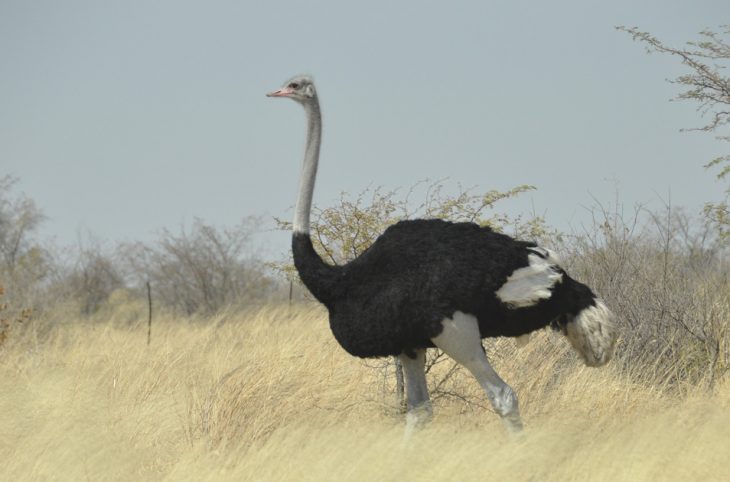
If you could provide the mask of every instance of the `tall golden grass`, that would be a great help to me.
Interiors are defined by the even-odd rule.
[[[686,387],[682,390],[646,385],[642,371],[658,369],[649,365],[620,370],[617,363],[597,370],[584,367],[560,335],[541,331],[526,348],[516,349],[510,339],[488,342],[496,368],[518,393],[526,429],[517,437],[509,436],[470,376],[458,372],[439,388],[433,423],[405,444],[392,378],[370,363],[350,357],[331,339],[324,311],[316,306],[271,306],[251,311],[226,312],[207,319],[158,314],[154,322],[151,346],[146,345],[146,328],[141,307],[126,303],[81,320],[59,313],[11,333],[0,350],[0,480],[450,480],[730,480],[730,381],[727,376],[714,384],[713,389]],[[436,365],[431,380],[439,381],[450,368],[450,361]]]

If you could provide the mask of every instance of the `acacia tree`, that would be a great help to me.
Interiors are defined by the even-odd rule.
[[[641,31],[635,27],[629,28],[620,26],[616,29],[629,33],[635,40],[643,43],[649,53],[655,52],[677,56],[690,71],[670,81],[681,86],[685,89],[675,98],[679,100],[688,100],[697,103],[701,117],[709,119],[703,126],[687,129],[712,133],[721,141],[730,142],[730,133],[728,127],[730,123],[730,76],[724,75],[730,63],[730,25],[722,25],[718,32],[704,30],[699,33],[699,40],[687,42],[683,47],[670,47],[647,32]],[[708,202],[705,207],[705,214],[717,227],[722,237],[730,240],[730,208],[728,203],[730,187],[725,192],[725,198],[716,202]],[[730,155],[722,155],[706,163],[704,167],[718,170],[717,179],[726,180],[730,178]]]
[[[443,181],[432,182],[422,181],[414,185],[402,196],[398,190],[386,190],[381,187],[367,188],[353,197],[343,191],[337,204],[324,208],[315,206],[312,211],[311,233],[314,247],[326,261],[335,264],[344,264],[356,258],[372,244],[387,227],[401,220],[417,218],[437,218],[455,221],[468,221],[500,231],[508,229],[517,236],[535,239],[546,234],[543,218],[536,216],[526,220],[519,216],[513,217],[492,210],[498,201],[515,197],[521,193],[535,189],[529,185],[522,185],[506,191],[491,190],[483,193],[475,193],[473,189],[465,189],[459,184],[455,195],[447,193]],[[294,266],[289,262],[275,266],[285,272],[292,278]],[[291,222],[274,218],[280,230],[291,230]]]

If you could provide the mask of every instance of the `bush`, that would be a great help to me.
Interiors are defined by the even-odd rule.
[[[482,226],[489,226],[498,231],[508,230],[518,236],[533,239],[546,235],[548,231],[542,218],[536,217],[526,221],[519,217],[514,218],[492,211],[497,202],[514,197],[535,187],[527,185],[519,186],[507,191],[492,190],[482,193],[476,193],[459,185],[455,195],[446,194],[444,181],[429,183],[424,181],[413,185],[403,196],[399,195],[399,190],[386,190],[381,187],[367,188],[354,197],[343,192],[337,205],[325,208],[314,206],[312,213],[311,231],[314,247],[326,261],[335,264],[343,264],[357,257],[373,243],[387,227],[402,220],[417,218],[439,218],[457,222],[462,221],[474,222]],[[289,261],[274,266],[292,279],[299,280],[294,271],[293,263]],[[279,229],[291,230],[291,222],[275,218]],[[421,197],[421,202],[415,201],[413,197]]]
[[[17,195],[12,192],[17,180],[9,176],[0,178],[0,279],[5,283],[7,299],[16,305],[37,306],[41,303],[41,295],[42,285],[52,270],[52,263],[48,253],[35,238],[35,233],[44,219],[44,215],[33,200],[22,194]]]
[[[673,210],[668,204],[663,211],[655,212],[638,209],[628,218],[617,210],[612,211],[599,206],[594,210],[593,224],[580,234],[565,237],[558,250],[566,254],[564,263],[573,276],[585,282],[601,295],[619,317],[621,337],[617,349],[617,362],[631,372],[632,365],[654,365],[649,382],[663,386],[667,385],[680,389],[685,385],[704,383],[710,387],[730,369],[730,278],[730,261],[727,248],[715,226],[701,219],[694,219],[681,210]]]
[[[120,251],[125,262],[130,280],[139,290],[143,290],[148,280],[151,284],[155,299],[168,306],[187,314],[198,313],[212,313],[232,304],[245,303],[266,299],[274,286],[274,281],[266,275],[263,263],[254,257],[251,248],[250,237],[258,222],[255,218],[249,218],[233,228],[218,229],[197,218],[189,230],[182,228],[178,234],[163,230],[155,244],[134,243],[123,246]]]

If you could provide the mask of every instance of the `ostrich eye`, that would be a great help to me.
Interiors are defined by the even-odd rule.
[[[299,88],[299,84],[294,82],[289,84],[289,87],[293,89],[297,89]]]

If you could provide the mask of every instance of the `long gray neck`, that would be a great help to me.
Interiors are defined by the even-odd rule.
[[[307,135],[305,153],[300,178],[298,195],[293,224],[293,229],[294,233],[302,233],[309,234],[310,230],[310,215],[314,188],[318,164],[321,139],[322,123],[320,109],[316,97],[312,102],[305,104],[304,107],[307,119]]]

